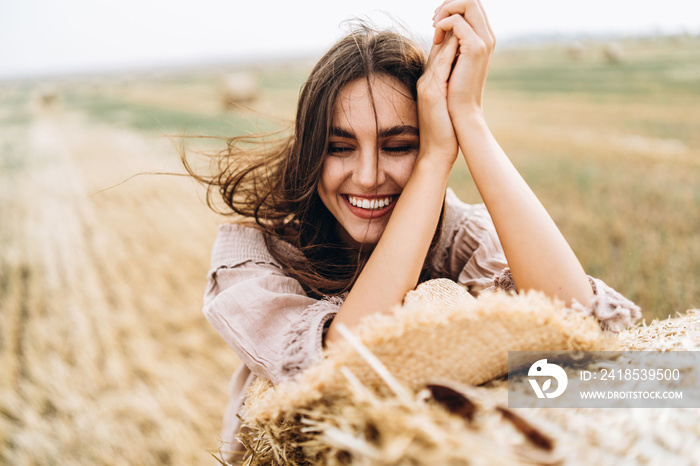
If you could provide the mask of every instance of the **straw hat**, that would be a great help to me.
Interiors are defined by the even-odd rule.
[[[263,421],[276,418],[283,412],[289,412],[329,397],[344,397],[347,393],[347,381],[341,370],[349,371],[366,386],[378,392],[387,391],[387,383],[365,355],[358,353],[358,345],[367,349],[400,384],[414,390],[419,390],[432,380],[448,380],[471,386],[478,385],[503,375],[508,372],[508,351],[569,350],[601,351],[614,349],[616,343],[613,334],[602,331],[594,318],[568,310],[561,302],[552,300],[537,292],[515,295],[503,293],[485,293],[477,300],[451,280],[439,279],[426,282],[407,295],[403,305],[396,308],[392,314],[374,315],[365,319],[348,338],[356,337],[356,343],[342,342],[328,349],[323,360],[305,371],[294,382],[284,383],[269,392],[264,384],[259,385],[248,394],[246,419],[253,421]]]

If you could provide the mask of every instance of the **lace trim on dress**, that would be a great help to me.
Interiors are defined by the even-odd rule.
[[[633,326],[641,316],[641,311],[639,307],[599,279],[588,276],[594,295],[591,305],[587,307],[574,300],[570,307],[573,311],[581,312],[587,315],[593,315],[598,321],[602,329],[616,333],[626,328]],[[514,293],[516,289],[509,267],[493,277],[493,282],[488,291],[494,291],[499,289]]]
[[[509,268],[505,268],[499,273],[494,276],[492,285],[487,289],[490,291],[494,291],[500,289],[509,292],[517,292],[511,272]]]
[[[641,318],[641,312],[640,307],[600,280],[589,276],[588,277],[594,292],[594,297],[589,308],[574,300],[571,306],[572,309],[586,314],[595,316],[600,323],[602,329],[617,333],[626,328],[633,326],[637,320]]]
[[[292,324],[289,330],[285,335],[285,341],[283,347],[285,349],[284,362],[281,368],[280,380],[292,378],[319,359],[323,349],[323,334],[326,323],[336,315],[338,310],[344,301],[344,296],[326,297],[306,308],[298,320]]]

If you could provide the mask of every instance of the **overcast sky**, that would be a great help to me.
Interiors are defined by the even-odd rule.
[[[92,72],[233,61],[238,59],[262,58],[314,52],[327,48],[341,33],[340,22],[352,17],[382,18],[378,11],[385,11],[400,19],[419,35],[430,35],[432,14],[439,2],[418,0],[186,0],[0,0],[0,78]],[[646,0],[482,0],[497,36],[501,40],[525,34],[572,33],[592,33],[687,32],[700,35],[700,0],[666,0],[662,2]]]

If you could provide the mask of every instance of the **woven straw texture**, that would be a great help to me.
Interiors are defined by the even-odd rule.
[[[508,373],[507,351],[566,350],[612,350],[616,344],[613,336],[601,331],[593,318],[566,311],[562,304],[535,293],[515,297],[501,293],[487,294],[476,300],[457,285],[447,280],[434,280],[406,297],[406,303],[391,315],[371,316],[354,332],[374,356],[379,359],[394,377],[411,389],[421,389],[428,380],[449,380],[468,385],[478,385]],[[252,398],[247,410],[249,419],[265,420],[275,418],[280,410],[289,411],[331,395],[343,398],[347,383],[339,368],[346,367],[366,386],[379,391],[387,388],[377,373],[350,344],[341,344],[330,349],[325,360],[306,371],[298,381],[280,386],[266,397]]]
[[[350,340],[329,349],[325,358],[295,380],[272,389],[270,384],[262,380],[250,387],[241,439],[249,450],[246,456],[233,464],[425,465],[448,464],[580,464],[595,461],[611,464],[633,458],[655,462],[670,457],[682,462],[700,453],[695,445],[700,437],[700,417],[697,410],[669,410],[521,409],[516,413],[506,407],[508,350],[677,350],[698,348],[700,330],[695,323],[696,313],[623,332],[619,336],[601,331],[595,319],[566,310],[562,304],[535,292],[516,296],[500,293],[484,294],[477,301],[452,282],[432,281],[425,287],[407,295],[405,302],[390,315],[372,316],[348,336]],[[664,439],[667,432],[676,434],[676,438]],[[666,422],[659,422],[666,411]]]

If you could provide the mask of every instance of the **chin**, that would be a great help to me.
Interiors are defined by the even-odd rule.
[[[384,231],[383,227],[380,231],[374,231],[370,230],[369,232],[363,230],[351,235],[352,240],[358,244],[367,245],[374,245],[378,242],[382,235]]]
[[[360,239],[352,238],[355,242],[364,246],[371,246],[376,245],[379,239],[380,238],[364,238]]]

